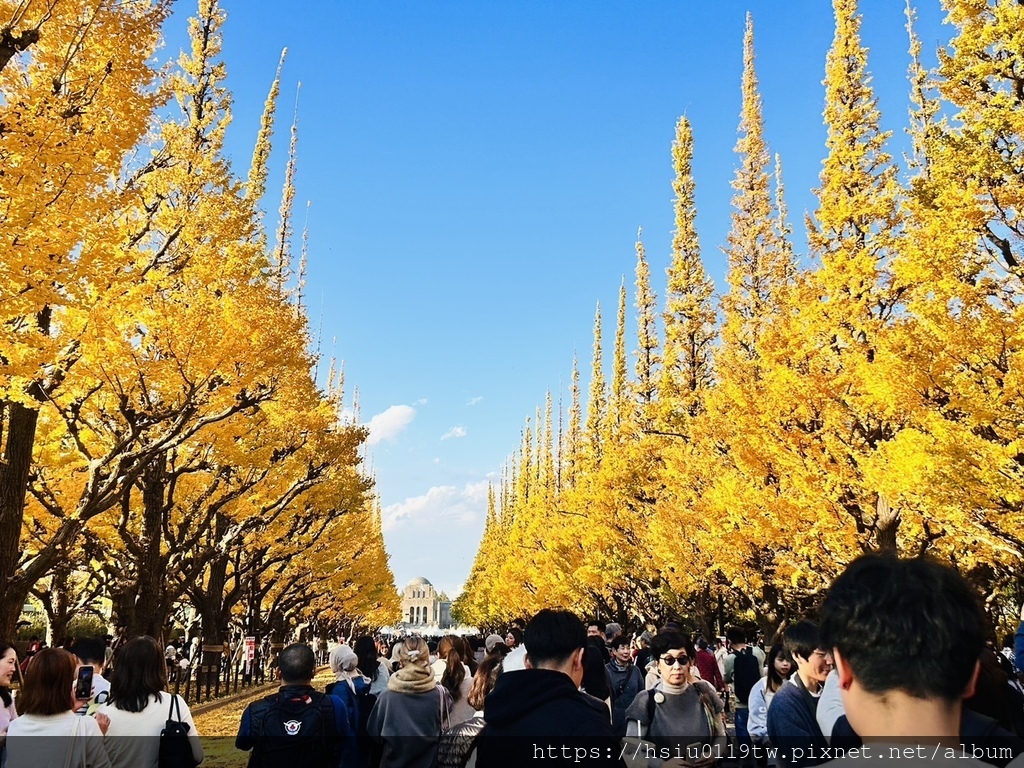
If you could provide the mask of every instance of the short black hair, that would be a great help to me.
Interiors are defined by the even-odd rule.
[[[606,623],[598,619],[594,619],[587,622],[587,629],[591,626],[597,627],[599,631],[603,634],[605,630]]]
[[[741,627],[735,626],[730,626],[726,628],[726,636],[730,644],[745,644],[748,640],[747,632]]]
[[[889,554],[868,554],[857,558],[831,585],[820,612],[822,642],[825,647],[837,649],[865,690],[875,694],[897,689],[917,698],[939,698],[949,701],[958,701],[970,680],[984,644],[986,620],[976,592],[955,570],[928,558],[901,559]]]
[[[543,609],[534,616],[527,625],[523,638],[527,649],[527,654],[533,664],[549,662],[562,663],[574,652],[585,647],[587,643],[586,627],[576,615],[568,611],[561,610]]]
[[[75,643],[70,650],[83,664],[101,665],[105,662],[106,648],[106,644],[104,640],[100,638],[80,638]]]
[[[783,647],[790,660],[795,664],[797,655],[808,660],[815,650],[826,648],[820,637],[819,626],[814,622],[807,620],[800,620],[785,629],[783,637]]]
[[[309,681],[313,678],[315,671],[315,657],[311,648],[307,645],[300,643],[296,643],[283,648],[278,658],[278,666],[280,670],[282,679],[286,683],[300,683]]]
[[[609,649],[614,650],[622,646],[630,646],[630,640],[624,635],[618,635],[611,640],[607,645]]]
[[[667,632],[661,632],[654,637],[650,646],[652,657],[658,659],[668,651],[679,649],[685,649],[692,662],[695,656],[695,650],[690,640],[680,632],[669,631]]]

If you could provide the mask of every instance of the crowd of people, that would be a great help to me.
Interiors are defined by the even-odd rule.
[[[177,720],[187,726],[192,765],[200,763],[205,755],[187,704],[182,698],[167,692],[167,667],[163,648],[152,637],[139,637],[126,641],[107,663],[104,639],[81,639],[68,650],[60,647],[39,648],[26,667],[16,701],[10,691],[18,663],[16,649],[9,643],[0,643],[0,699],[4,705],[0,718],[2,760],[6,768],[36,768],[43,765],[58,768],[157,768],[160,759],[161,735],[169,720]]]
[[[280,690],[247,706],[242,716],[234,746],[249,753],[249,768],[521,768],[528,765],[610,765],[634,768],[709,768],[721,763],[754,768],[806,768],[827,763],[837,768],[865,760],[958,761],[959,768],[1024,768],[1024,607],[1020,628],[999,647],[985,633],[986,620],[975,592],[954,570],[930,560],[867,554],[850,565],[831,587],[816,617],[791,623],[769,645],[756,629],[732,626],[720,637],[692,636],[676,624],[629,633],[617,624],[586,623],[569,611],[546,609],[489,637],[396,638],[393,643],[366,635],[331,649],[328,660],[335,680],[320,692],[313,685],[318,660],[309,644],[293,643],[277,655]],[[126,642],[107,664],[103,640],[82,640],[70,650],[42,649],[32,658],[16,701],[10,689],[19,661],[12,645],[0,644],[0,732],[4,733],[3,758],[7,766],[164,768],[166,731],[175,720],[188,738],[183,765],[197,765],[204,750],[185,702],[167,692],[168,658],[155,639],[142,637]],[[88,695],[76,686],[83,665],[93,670]]]

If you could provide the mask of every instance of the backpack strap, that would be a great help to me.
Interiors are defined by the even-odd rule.
[[[649,689],[647,692],[648,696],[646,709],[648,718],[648,729],[653,722],[655,711],[656,702],[655,701],[656,689]]]
[[[327,720],[322,730],[322,742],[325,754],[337,757],[336,745],[340,738],[342,733],[339,729],[339,714],[338,705],[345,706],[345,703],[335,696],[315,692],[310,696],[314,698],[311,705],[319,708],[322,718]]]
[[[171,694],[171,699],[168,711],[168,721],[173,720],[177,722],[182,722],[180,711],[179,700],[178,696],[174,694]]]
[[[617,684],[612,692],[613,701],[618,700],[622,695],[631,681],[633,676],[631,670],[627,669],[626,673],[623,677],[623,680]],[[611,662],[606,667],[611,673]]]

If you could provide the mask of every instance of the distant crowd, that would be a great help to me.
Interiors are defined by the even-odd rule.
[[[816,617],[791,624],[768,645],[757,630],[730,626],[723,637],[690,636],[675,624],[629,633],[617,624],[586,623],[571,612],[546,608],[527,621],[514,621],[504,635],[382,638],[366,635],[330,648],[328,661],[335,678],[322,692],[313,687],[318,657],[307,643],[289,644],[276,659],[280,690],[245,707],[234,745],[247,753],[250,768],[517,768],[554,765],[628,766],[632,768],[710,768],[718,764],[756,768],[808,768],[823,764],[843,768],[867,761],[955,762],[958,768],[1024,768],[1024,606],[1018,631],[997,645],[985,632],[986,620],[976,593],[954,570],[930,560],[867,554],[850,565],[829,590]],[[107,643],[84,640],[71,649],[40,649],[34,654],[15,704],[10,688],[19,659],[8,643],[0,654],[0,728],[6,735],[3,758],[8,766],[191,768],[203,760],[203,748],[186,702],[166,691],[171,658],[152,637],[127,640],[109,659]]]

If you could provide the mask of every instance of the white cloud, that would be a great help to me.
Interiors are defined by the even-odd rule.
[[[442,441],[454,438],[462,438],[467,436],[468,432],[463,426],[455,426],[447,432],[440,438]]]
[[[474,406],[478,404],[485,399],[481,396],[477,396],[470,399],[467,404],[469,406]]]
[[[414,419],[416,415],[416,409],[407,405],[393,405],[380,414],[374,415],[366,425],[369,431],[369,436],[367,440],[367,445],[373,445],[384,440],[394,440]]]
[[[428,403],[428,399],[426,398],[421,398],[417,400],[416,400],[414,404],[420,406],[426,405]]]
[[[432,527],[453,522],[462,525],[467,525],[483,518],[486,512],[488,481],[467,484],[461,489],[449,485],[432,487],[424,495],[408,498],[401,502],[384,507],[382,511],[382,527],[386,532],[411,527]]]

